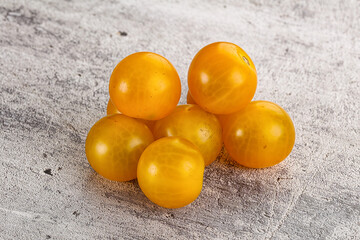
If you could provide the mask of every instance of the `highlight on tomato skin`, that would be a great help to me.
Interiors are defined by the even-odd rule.
[[[196,146],[187,140],[179,137],[165,137],[155,141],[147,147],[141,156],[138,165],[137,172],[138,182],[141,189],[147,198],[154,203],[165,208],[178,208],[186,206],[195,200],[199,195],[201,191],[203,182],[203,177],[205,165],[202,155]]]
[[[116,181],[128,181],[136,178],[137,170],[137,164],[140,157],[145,148],[154,140],[151,132],[145,124],[139,121],[121,114],[113,114],[105,117],[96,122],[90,130],[87,136],[85,144],[85,152],[88,160],[93,169],[105,178]]]
[[[149,52],[139,52],[130,55],[120,61],[113,71],[110,80],[109,87],[110,97],[113,103],[119,111],[128,116],[135,118],[139,118],[149,120],[158,120],[170,114],[179,102],[181,91],[181,86],[180,79],[176,70],[170,62],[165,58],[157,54]]]
[[[107,105],[107,115],[118,114],[122,114],[116,107],[112,102],[110,98]],[[136,118],[136,120],[140,121],[141,122],[142,122],[147,125],[150,130],[152,131],[153,128],[155,124],[155,121],[148,120]]]
[[[178,105],[172,113],[166,117],[157,121],[154,126],[153,131],[155,139],[158,139],[163,137],[176,136],[182,137],[190,141],[198,147],[204,158],[206,166],[215,161],[222,148],[222,129],[220,123],[215,115],[207,112],[197,105],[188,104],[186,105]]]
[[[240,164],[246,167],[253,168],[263,168],[273,166],[284,160],[291,152],[295,142],[295,129],[292,120],[285,110],[278,105],[268,101],[252,101],[247,107],[236,113],[224,116],[222,116],[223,138],[225,147],[231,157]]]
[[[230,114],[239,111],[250,103],[255,93],[257,85],[257,74],[254,64],[245,51],[235,44],[226,42],[217,42],[208,45],[201,49],[195,56],[190,65],[188,73],[188,83],[190,94],[194,101],[206,111],[216,114]]]

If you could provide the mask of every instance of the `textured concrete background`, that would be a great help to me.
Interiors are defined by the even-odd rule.
[[[0,239],[360,239],[360,162],[360,1],[305,1],[298,3],[291,1],[213,1],[106,1],[67,1],[1,0],[0,5],[0,70],[1,92],[0,111]],[[244,48],[252,58],[258,70],[258,88],[255,98],[273,101],[284,107],[292,117],[297,131],[296,143],[292,153],[285,161],[274,167],[261,170],[246,169],[231,162],[225,153],[213,164],[206,169],[203,190],[197,201],[182,209],[168,210],[155,206],[141,192],[136,181],[118,183],[105,180],[92,170],[85,157],[84,144],[87,133],[91,126],[105,114],[108,95],[108,80],[115,65],[125,56],[138,51],[152,51],[167,57],[178,70],[183,85],[181,103],[185,103],[187,70],[192,58],[200,48],[214,41],[231,41]]]

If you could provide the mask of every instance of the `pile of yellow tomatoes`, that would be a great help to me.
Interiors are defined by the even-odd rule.
[[[199,51],[192,61],[188,73],[188,88],[187,105],[177,105],[181,95],[181,83],[176,70],[168,60],[157,54],[149,52],[134,53],[120,61],[111,74],[109,88],[110,98],[107,108],[107,116],[101,119],[92,127],[87,136],[85,149],[87,158],[93,169],[105,178],[116,181],[128,181],[136,178],[142,191],[153,202],[165,208],[177,208],[185,206],[197,198],[202,189],[204,168],[215,160],[220,152],[223,144],[231,157],[241,165],[252,168],[262,168],[272,166],[282,161],[291,153],[295,140],[295,132],[291,117],[279,106],[269,101],[252,101],[257,85],[257,76],[255,66],[247,53],[235,44],[224,42],[217,42],[206,46]]]

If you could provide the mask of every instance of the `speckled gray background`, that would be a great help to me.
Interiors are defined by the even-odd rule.
[[[360,239],[360,179],[360,103],[360,1],[354,1],[257,1],[158,1],[67,1],[1,0],[0,5],[0,79],[1,83],[0,158],[0,239]],[[206,169],[203,190],[198,199],[189,206],[175,210],[167,210],[154,205],[141,192],[136,181],[118,183],[105,180],[92,170],[85,157],[84,144],[87,133],[91,126],[104,115],[108,96],[108,80],[115,65],[125,56],[138,51],[152,51],[167,57],[178,70],[183,85],[181,103],[185,103],[187,69],[193,56],[202,47],[214,41],[231,41],[243,47],[252,58],[258,70],[258,87],[255,99],[273,100],[287,110],[293,119],[297,133],[296,144],[290,156],[278,166],[261,170],[245,169],[231,162],[225,153],[213,164]]]

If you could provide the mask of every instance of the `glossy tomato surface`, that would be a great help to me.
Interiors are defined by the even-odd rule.
[[[147,147],[141,156],[138,165],[137,174],[139,186],[149,200],[160,206],[167,208],[178,208],[188,205],[196,199],[200,193],[202,188],[204,168],[204,161],[202,156],[197,147],[187,140],[177,137],[166,137],[155,141]]]
[[[112,102],[110,98],[107,105],[107,115],[116,114],[122,114],[115,106]],[[136,120],[137,120],[144,123],[148,126],[151,131],[152,131],[153,127],[154,127],[155,121],[154,121],[143,119],[136,118]]]
[[[150,120],[156,120],[167,116],[176,106],[180,98],[181,86],[179,77],[173,65],[166,59],[158,54],[147,52],[139,52],[128,56],[121,61],[116,67],[111,75],[109,87],[110,97],[113,103],[119,111],[128,116],[136,118],[140,118]]]
[[[217,114],[228,114],[236,112],[245,107],[251,100],[254,96],[257,84],[257,76],[255,66],[250,58],[243,49],[234,44],[225,42],[217,42],[206,46],[198,52],[192,61],[188,73],[188,84],[191,95],[195,102],[205,110]]]
[[[105,117],[99,120],[90,130],[86,139],[85,148],[86,155],[89,162],[93,169],[105,178],[116,181],[128,181],[136,178],[137,164],[141,154],[148,145],[153,142],[153,137],[151,132],[145,124],[122,114],[113,114]]]
[[[286,111],[276,104],[268,101],[253,101],[246,108],[234,114],[223,116],[221,122],[223,126],[223,134],[224,144],[226,149],[232,158],[240,164],[247,167],[254,168],[263,168],[272,166],[284,160],[290,153],[294,145],[295,139],[295,131],[293,123]]]
[[[158,139],[163,137],[176,136],[182,137],[190,141],[198,147],[204,158],[205,164],[206,166],[212,163],[216,158],[222,147],[222,128],[216,116],[210,113],[206,112],[197,105],[188,104],[190,105],[180,105],[168,116],[160,120],[156,121],[153,131],[155,139]]]

